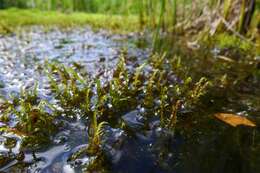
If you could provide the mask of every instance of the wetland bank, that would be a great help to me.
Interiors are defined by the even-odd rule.
[[[260,115],[260,104],[259,11],[259,1],[228,1],[214,1],[200,0],[196,1],[136,0],[78,0],[48,1],[44,3],[40,0],[30,1],[0,1],[0,27],[0,172],[10,172],[77,173],[86,172],[173,173],[200,172],[255,173],[260,172],[260,135],[259,131]]]

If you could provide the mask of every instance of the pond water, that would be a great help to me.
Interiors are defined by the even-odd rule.
[[[137,39],[135,34],[126,36],[120,35],[112,35],[105,31],[94,32],[89,29],[76,29],[72,31],[61,32],[57,29],[53,29],[53,31],[44,32],[43,28],[35,27],[11,36],[4,36],[0,38],[0,64],[1,66],[0,71],[1,87],[0,91],[2,95],[10,94],[12,92],[19,92],[21,87],[31,87],[35,81],[39,81],[39,90],[44,90],[44,85],[46,84],[46,80],[42,74],[43,70],[41,69],[45,61],[56,61],[62,64],[69,65],[77,64],[87,69],[87,71],[94,75],[104,71],[113,69],[123,49],[127,48],[129,56],[147,58],[149,50],[143,50],[136,48],[134,44],[129,44],[126,39],[132,40],[133,42]],[[44,91],[40,93],[44,94]]]
[[[245,115],[253,118],[259,124],[260,106],[254,106],[260,103],[259,92],[259,88],[255,87],[252,92],[243,93],[230,97],[230,101],[215,96],[222,93],[213,93],[215,100],[211,100],[205,107],[197,112],[185,112],[174,132],[160,127],[158,119],[152,119],[147,122],[142,117],[142,108],[123,114],[122,119],[131,133],[119,128],[106,127],[104,136],[101,141],[102,148],[109,158],[110,172],[127,172],[132,173],[137,172],[150,173],[199,172],[260,172],[260,141],[259,128],[233,128],[216,121],[211,114],[220,111],[227,111]],[[105,80],[110,80],[114,68],[121,54],[126,51],[127,56],[133,59],[131,66],[135,66],[135,61],[142,62],[146,60],[151,52],[149,48],[138,48],[135,43],[139,39],[136,34],[121,35],[111,34],[105,31],[95,32],[87,28],[80,28],[67,31],[61,31],[56,29],[46,32],[41,27],[32,27],[16,34],[0,37],[0,100],[8,99],[13,95],[19,95],[21,88],[27,89],[32,88],[37,81],[40,98],[55,102],[51,93],[48,79],[44,73],[44,63],[47,61],[86,69],[93,76],[100,76]],[[84,172],[82,165],[92,161],[96,156],[87,157],[83,156],[73,161],[69,161],[72,154],[88,145],[88,131],[84,121],[80,118],[63,119],[65,126],[53,137],[51,145],[41,147],[35,151],[26,149],[23,161],[19,161],[20,137],[9,133],[1,133],[0,140],[0,172],[32,172],[55,173],[79,173]],[[6,139],[14,139],[18,141],[11,153],[5,145]],[[10,128],[16,124],[15,119],[9,124]],[[1,121],[0,127],[4,125]]]

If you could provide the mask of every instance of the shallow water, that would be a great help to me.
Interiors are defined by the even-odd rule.
[[[54,29],[46,33],[42,28],[34,27],[21,32],[20,33],[9,36],[0,37],[0,76],[1,82],[0,93],[5,96],[11,93],[20,91],[20,87],[30,88],[37,80],[39,83],[39,87],[40,93],[44,94],[47,83],[46,79],[43,74],[43,67],[44,61],[56,61],[63,64],[68,65],[78,64],[86,69],[91,74],[95,75],[101,72],[107,75],[106,71],[113,69],[123,49],[127,48],[129,56],[146,58],[148,54],[149,50],[143,50],[139,49],[133,44],[126,43],[126,38],[130,40],[134,40],[137,38],[134,34],[126,36],[116,35],[112,35],[105,31],[94,32],[89,29],[75,29],[71,31],[59,31],[58,29]]]

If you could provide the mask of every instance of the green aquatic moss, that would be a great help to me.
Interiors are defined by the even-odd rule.
[[[56,129],[56,124],[54,124],[55,114],[53,110],[51,115],[45,108],[48,107],[54,110],[55,108],[44,100],[39,100],[37,94],[37,84],[35,88],[36,89],[28,91],[22,90],[20,96],[16,97],[9,101],[9,105],[5,108],[3,112],[3,116],[0,117],[0,121],[2,121],[7,123],[11,120],[10,116],[15,116],[19,122],[13,127],[4,126],[0,128],[0,132],[1,131],[8,133],[12,133],[22,138],[22,146],[27,147],[30,145],[36,145],[50,142],[50,137]],[[5,120],[3,121],[3,117]]]

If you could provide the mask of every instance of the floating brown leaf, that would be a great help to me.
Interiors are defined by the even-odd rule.
[[[246,126],[255,127],[256,125],[256,124],[245,117],[243,117],[238,115],[227,113],[218,113],[214,115],[216,118],[234,127],[239,126],[237,125],[242,125]]]

